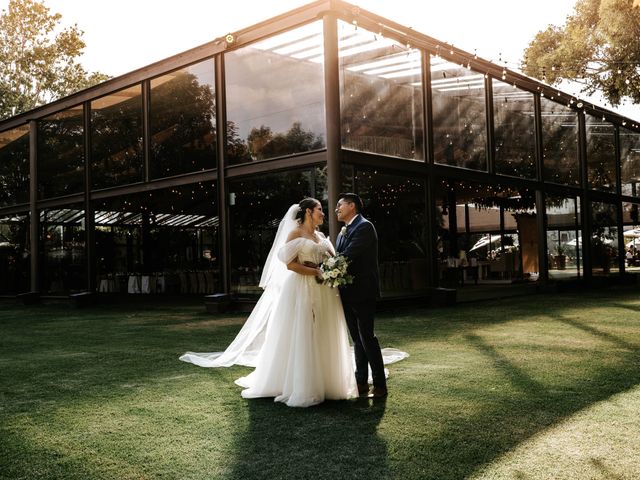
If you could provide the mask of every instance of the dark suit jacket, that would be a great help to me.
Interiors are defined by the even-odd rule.
[[[357,303],[370,301],[374,302],[380,296],[378,258],[378,242],[377,233],[372,223],[359,215],[348,228],[346,235],[339,234],[337,241],[337,252],[345,256],[349,261],[348,273],[354,276],[354,282],[350,285],[340,287],[340,291],[343,302]]]

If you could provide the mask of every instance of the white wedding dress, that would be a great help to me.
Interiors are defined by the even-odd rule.
[[[246,389],[242,391],[243,398],[275,397],[275,401],[283,402],[289,406],[306,407],[328,400],[350,399],[358,396],[355,378],[353,352],[349,344],[349,336],[338,290],[317,283],[314,276],[298,274],[286,269],[286,264],[297,258],[298,262],[320,263],[326,254],[335,254],[332,244],[321,232],[316,233],[316,241],[306,238],[296,238],[288,242],[283,241],[294,227],[295,204],[289,210],[281,223],[263,272],[261,284],[265,290],[239,334],[224,352],[206,353],[187,352],[179,359],[204,367],[230,366],[235,364],[256,367],[248,376],[239,379],[235,382]],[[385,365],[406,358],[409,354],[393,349],[382,349]]]

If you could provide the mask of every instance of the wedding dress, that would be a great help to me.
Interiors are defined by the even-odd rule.
[[[297,205],[293,205],[282,220],[264,269],[260,284],[265,290],[239,334],[224,352],[208,353],[187,352],[179,359],[204,367],[219,367],[237,364],[256,368],[247,376],[235,381],[246,390],[241,391],[244,398],[270,397],[289,406],[306,407],[328,400],[349,399],[358,395],[354,371],[354,362],[343,310],[338,290],[317,283],[314,276],[298,274],[287,269],[285,265],[297,258],[299,262],[320,263],[326,254],[335,254],[332,243],[318,231],[315,240],[299,237],[288,242],[284,241],[296,225],[295,216]],[[393,363],[409,355],[394,349],[383,349],[384,364]]]

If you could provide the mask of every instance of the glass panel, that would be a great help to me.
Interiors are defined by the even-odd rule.
[[[37,122],[38,128],[38,188],[39,198],[48,198],[84,192],[84,132],[83,107],[80,105],[45,118]]]
[[[622,194],[627,195],[640,196],[640,188],[637,186],[640,181],[640,133],[621,127],[619,131],[621,159],[621,170]]]
[[[592,236],[591,241],[592,273],[594,276],[603,275],[609,275],[610,273],[619,271],[618,250],[617,210],[615,205],[601,202],[592,202]]]
[[[582,269],[582,254],[579,198],[569,198],[553,195],[546,195],[547,239],[548,270],[549,278],[556,280],[580,277]]]
[[[246,179],[229,181],[229,211],[230,231],[231,291],[243,295],[258,295],[263,292],[258,286],[262,270],[280,221],[290,206],[308,196],[314,197],[322,202],[324,211],[328,213],[326,186],[326,170],[319,168],[268,174]],[[327,234],[328,225],[325,220],[323,231]]]
[[[526,178],[536,178],[535,145],[535,131],[534,98],[532,93],[522,90],[498,80],[493,79],[493,88],[494,131],[495,141],[495,168],[497,173]]]
[[[342,146],[349,149],[417,160],[424,160],[423,147],[424,142],[423,129],[422,68],[421,52],[353,25],[339,21],[339,42]]]
[[[422,291],[427,288],[428,276],[427,261],[425,199],[425,184],[424,180],[385,173],[371,170],[357,169],[356,176],[357,193],[361,196],[365,207],[363,215],[373,223],[378,233],[379,249],[380,286],[384,297]]]
[[[151,135],[150,142],[151,153],[150,166],[150,178],[166,177],[189,172],[215,168],[216,163],[215,94],[214,60],[208,60],[151,80],[149,123]]]
[[[439,276],[441,285],[451,287],[475,284],[509,283],[516,280],[536,281],[539,277],[538,236],[535,203],[535,192],[526,188],[504,187],[443,179],[438,184],[436,190],[436,217],[437,247],[439,258]]]
[[[616,191],[616,175],[615,130],[612,124],[590,115],[585,115],[586,127],[587,161],[589,187],[595,189],[609,191]]]
[[[108,293],[115,292],[137,294],[161,293],[210,294],[221,291],[219,264],[219,219],[217,215],[216,186],[211,183],[200,183],[117,197],[94,202],[97,261],[97,291]]]
[[[76,204],[61,208],[44,210],[40,212],[40,228],[41,236],[40,240],[41,256],[40,272],[42,292],[46,294],[66,294],[87,290],[86,271],[85,229],[85,212],[81,204]]]
[[[28,214],[14,214],[16,215],[0,216],[0,294],[16,294],[30,291],[30,223]]]
[[[0,132],[0,207],[30,202],[29,200],[29,125],[24,125],[4,132]]]
[[[438,57],[431,55],[431,84],[433,111],[434,149],[435,162],[448,165],[479,170],[487,170],[486,140],[486,116],[484,75]]]
[[[637,273],[640,272],[640,220],[639,218],[640,204],[623,202],[622,206],[623,210],[623,237],[625,248],[625,259],[626,271]]]
[[[91,102],[92,174],[92,187],[97,188],[104,188],[131,183],[139,182],[144,179],[143,162],[142,105],[141,86],[137,85],[130,88],[119,91]]]
[[[578,122],[577,113],[570,108],[542,97],[541,102],[542,133],[543,151],[543,176],[546,181],[555,183],[571,185],[580,185],[580,175],[578,155]]]
[[[229,164],[236,164],[325,148],[325,126],[322,22],[315,22],[310,24],[225,54],[226,97],[227,105],[227,152]]]

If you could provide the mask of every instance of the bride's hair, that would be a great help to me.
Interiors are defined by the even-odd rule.
[[[300,209],[297,213],[295,217],[299,224],[302,224],[304,221],[306,210],[309,209],[313,210],[317,205],[320,205],[320,203],[316,198],[307,197],[298,203]]]

